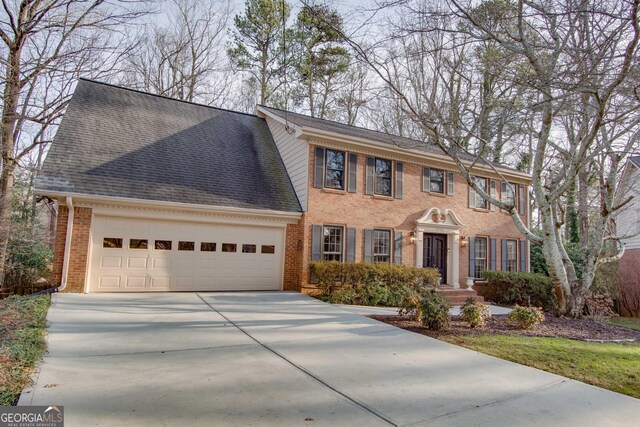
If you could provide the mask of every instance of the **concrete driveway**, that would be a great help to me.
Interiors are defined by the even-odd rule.
[[[55,294],[50,312],[49,349],[33,389],[21,396],[20,405],[65,405],[66,426],[251,425],[353,425],[364,426],[387,425],[548,425],[577,426],[636,425],[640,407],[639,400],[481,354],[383,324],[336,306],[328,305],[297,293],[161,293],[157,294]]]

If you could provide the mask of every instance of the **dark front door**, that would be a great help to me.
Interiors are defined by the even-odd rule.
[[[432,267],[438,269],[442,279],[441,283],[447,283],[446,273],[447,241],[447,236],[439,234],[430,234],[424,233],[423,250],[423,267]]]

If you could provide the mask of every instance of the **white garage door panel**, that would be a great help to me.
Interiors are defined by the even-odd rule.
[[[89,291],[94,292],[186,291],[265,290],[278,290],[282,288],[284,228],[195,223],[105,216],[95,216],[92,227],[92,245],[89,276]],[[147,240],[147,249],[130,249],[130,239]],[[155,250],[155,240],[171,240],[171,250]],[[122,239],[121,247],[103,247],[104,238]],[[223,243],[235,244],[237,252],[222,252]],[[181,242],[193,242],[194,250],[178,250]],[[202,242],[215,244],[215,251],[201,251]],[[275,246],[275,254],[261,253],[262,245]],[[256,253],[243,253],[243,244],[256,246]]]

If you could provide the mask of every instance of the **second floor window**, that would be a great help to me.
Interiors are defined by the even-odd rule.
[[[383,159],[375,158],[374,183],[374,193],[379,195],[392,196],[392,161]]]
[[[430,171],[430,192],[432,192],[444,194],[445,184],[444,171],[442,170],[432,168]]]
[[[507,252],[506,256],[507,264],[507,271],[512,272],[517,272],[517,240],[507,240],[506,245]]]
[[[341,189],[340,190],[344,189],[345,156],[345,152],[326,149],[326,158],[325,165],[326,163],[325,174],[325,188]]]
[[[487,270],[487,261],[488,257],[487,242],[487,238],[483,237],[476,237],[474,240],[474,252],[475,256],[474,265],[475,266],[474,277],[480,278],[482,273]]]
[[[515,185],[504,181],[502,181],[501,186],[501,201],[504,203],[510,204],[514,204],[515,200],[515,195],[514,191]]]
[[[323,230],[323,261],[343,261],[343,227],[337,226],[325,226]]]
[[[390,262],[390,248],[391,234],[390,230],[373,230],[373,262]]]
[[[488,207],[488,203],[480,194],[476,193],[475,194],[474,208],[487,209]],[[472,177],[475,184],[486,193],[488,191],[487,180],[486,178],[478,177]]]

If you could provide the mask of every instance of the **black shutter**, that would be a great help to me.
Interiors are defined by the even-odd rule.
[[[349,169],[348,174],[348,186],[347,191],[353,193],[357,192],[357,162],[358,156],[354,153],[349,153],[349,160],[348,165]]]
[[[448,172],[447,177],[447,195],[454,195],[454,188],[455,176],[454,172]]]
[[[496,239],[490,239],[490,270],[495,271],[496,269],[496,258],[497,252],[496,254],[497,248],[496,249],[497,244]]]
[[[402,199],[403,195],[403,163],[401,162],[396,162],[396,170],[395,193],[395,198],[400,199]]]
[[[475,240],[473,237],[469,238],[469,277],[473,278],[475,274]]]
[[[423,167],[423,171],[422,190],[424,192],[430,192],[430,168],[427,167]]]
[[[364,262],[373,262],[373,229],[364,229]]]
[[[520,271],[524,273],[527,269],[527,244],[526,240],[521,240],[520,243]]]
[[[312,237],[311,242],[312,250],[311,261],[322,261],[322,225],[312,225]]]
[[[346,262],[355,262],[356,242],[356,228],[347,228],[347,247]]]
[[[403,236],[401,231],[395,231],[394,236],[394,263],[397,264],[402,264],[402,242]]]
[[[520,184],[519,189],[519,214],[521,215],[525,215],[526,213],[526,195],[525,186]]]
[[[314,180],[314,188],[324,188],[324,154],[325,150],[321,147],[315,147]]]
[[[502,242],[501,247],[501,255],[502,263],[501,268],[502,272],[507,270],[507,240],[504,239],[500,242]]]
[[[374,177],[375,159],[372,157],[366,157],[366,184],[365,193],[369,195],[374,194]]]

